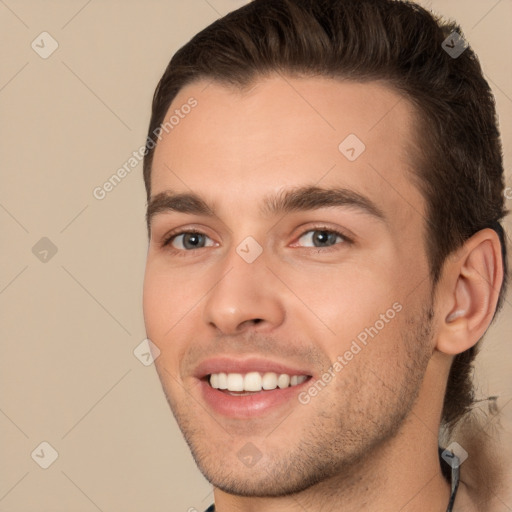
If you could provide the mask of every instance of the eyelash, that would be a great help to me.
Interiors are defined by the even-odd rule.
[[[342,239],[342,243],[340,242],[328,247],[308,247],[305,249],[316,249],[317,252],[330,252],[334,250],[339,250],[338,246],[347,244],[351,245],[354,243],[353,239],[341,231],[327,227],[327,226],[320,225],[318,226],[314,226],[301,233],[297,238],[298,240],[308,233],[317,231],[324,232],[338,236]],[[179,236],[185,234],[198,234],[208,236],[203,232],[193,228],[185,230],[177,232],[173,232],[166,236],[161,245],[164,248],[168,248],[172,254],[183,256],[185,256],[189,253],[195,253],[198,249],[193,250],[193,249],[188,250],[176,249],[170,245],[173,240]]]

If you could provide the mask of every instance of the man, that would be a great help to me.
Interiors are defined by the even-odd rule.
[[[144,313],[148,337],[161,352],[155,363],[168,401],[199,468],[214,487],[215,511],[471,511],[491,508],[493,486],[463,470],[468,445],[457,429],[473,405],[471,366],[477,344],[495,316],[503,291],[506,273],[504,236],[500,221],[504,215],[501,149],[492,95],[474,55],[455,24],[443,24],[417,5],[392,0],[256,0],[205,28],[174,55],[155,92],[144,166],[150,239],[144,288]],[[450,444],[439,447],[440,432]]]

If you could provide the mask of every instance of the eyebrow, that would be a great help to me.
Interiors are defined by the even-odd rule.
[[[296,211],[307,211],[330,207],[341,207],[355,209],[372,216],[381,221],[386,222],[386,216],[378,206],[366,196],[352,190],[338,187],[334,188],[323,188],[315,186],[307,186],[280,191],[276,194],[264,197],[259,213],[265,216],[275,216]],[[211,217],[215,217],[215,207],[195,193],[191,192],[183,193],[176,193],[172,191],[165,191],[156,195],[149,201],[146,216],[148,229],[152,219],[156,214],[173,211],[187,214],[200,215]]]

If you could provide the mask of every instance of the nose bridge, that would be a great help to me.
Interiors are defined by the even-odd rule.
[[[262,328],[269,329],[277,326],[284,320],[284,305],[281,303],[273,274],[267,268],[268,259],[259,243],[252,237],[248,237],[231,249],[219,266],[219,277],[216,281],[206,299],[203,314],[204,323],[214,326],[225,334],[237,333],[246,326],[257,324]]]

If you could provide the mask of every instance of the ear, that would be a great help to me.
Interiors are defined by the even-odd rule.
[[[447,259],[443,267],[442,276],[438,285],[437,295],[439,326],[436,348],[441,352],[451,355],[461,353],[475,345],[484,334],[493,319],[503,279],[503,270],[501,246],[497,233],[491,229],[485,229],[478,232],[465,242],[463,246]]]

